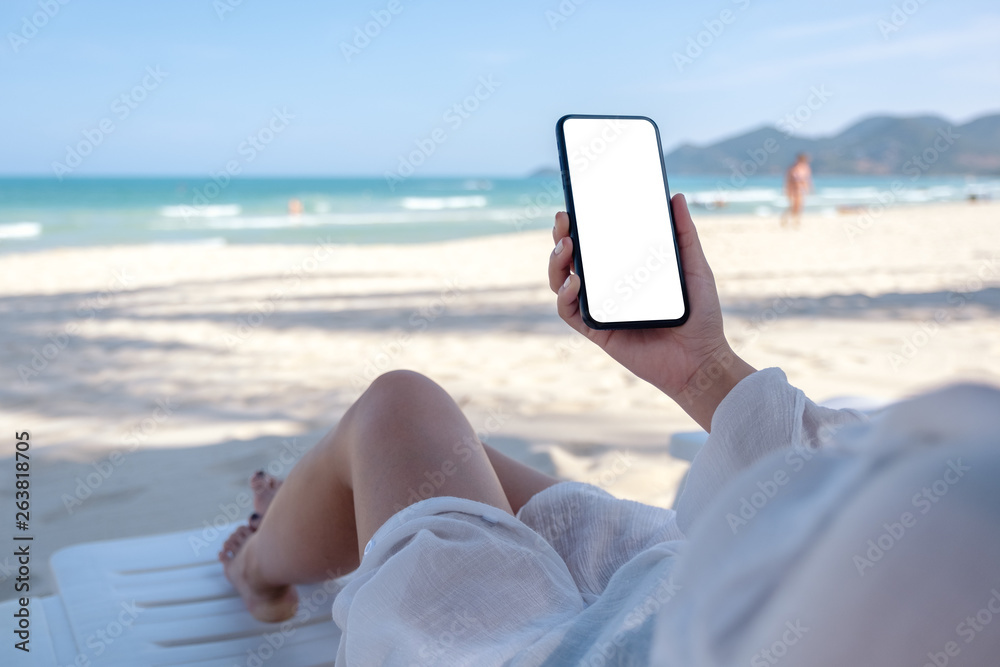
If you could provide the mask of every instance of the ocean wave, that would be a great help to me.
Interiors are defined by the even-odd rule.
[[[171,218],[189,218],[193,217],[206,218],[227,217],[239,215],[242,211],[242,206],[235,204],[226,204],[224,205],[215,205],[193,206],[186,205],[164,206],[159,210],[159,214],[164,217]]]
[[[209,237],[209,238],[186,241],[184,243],[196,246],[221,247],[227,245],[227,240],[223,237]]]
[[[42,224],[35,222],[17,222],[13,223],[0,224],[0,239],[21,239],[34,238],[40,236],[42,231]]]
[[[306,227],[312,227],[321,225],[323,216],[289,216],[269,216],[239,217],[207,220],[201,227],[212,229],[272,229]]]
[[[401,204],[403,208],[410,210],[436,210],[486,207],[488,203],[487,197],[479,195],[471,196],[429,197],[406,197],[402,199]]]
[[[541,210],[538,216],[530,217],[525,207],[499,208],[364,212],[355,213],[309,214],[298,216],[243,216],[176,223],[153,222],[149,228],[163,230],[186,230],[197,229],[238,230],[302,228],[325,226],[354,226],[396,224],[400,225],[423,224],[501,223],[510,224],[538,219],[547,219],[558,209]]]
[[[888,187],[882,189],[872,186],[864,186],[860,187],[822,187],[817,190],[816,195],[821,198],[842,201],[875,201]]]
[[[714,205],[721,202],[728,203],[773,203],[783,198],[783,194],[778,189],[764,188],[748,188],[746,189],[725,189],[694,191],[685,195],[687,200],[693,203],[703,205]]]
[[[901,188],[896,185],[890,184],[883,188],[869,186],[861,187],[847,187],[841,188],[829,187],[820,189],[817,193],[817,197],[822,200],[838,203],[870,203],[881,202],[891,195],[893,201],[912,203],[923,203],[935,201],[953,201],[961,199],[962,191],[957,188],[945,185],[926,187],[905,187]]]

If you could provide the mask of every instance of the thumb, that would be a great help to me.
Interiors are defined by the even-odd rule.
[[[704,252],[695,226],[683,194],[675,194],[671,200],[671,205],[681,258],[681,264],[686,274],[704,274],[711,275],[711,270]]]

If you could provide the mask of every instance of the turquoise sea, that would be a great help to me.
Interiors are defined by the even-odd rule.
[[[551,227],[553,214],[564,207],[559,178],[412,178],[390,189],[383,178],[245,178],[223,183],[203,178],[77,178],[61,181],[45,178],[0,178],[0,252],[15,252],[67,246],[193,242],[217,244],[272,243],[310,243],[319,238],[336,243],[414,243]],[[891,205],[964,200],[972,197],[1000,199],[1000,178],[923,177],[911,182],[907,177],[816,177],[814,194],[807,199],[807,209],[833,216],[858,211],[882,201]],[[697,216],[743,213],[773,216],[786,206],[779,177],[756,177],[739,183],[725,176],[677,176],[670,178],[671,192],[685,192]]]

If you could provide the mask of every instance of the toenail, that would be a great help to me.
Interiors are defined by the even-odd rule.
[[[261,517],[260,513],[255,512],[250,515],[249,520],[252,521],[259,521]]]
[[[264,477],[266,473],[265,472],[264,470],[257,470],[254,476],[256,478],[260,478]]]

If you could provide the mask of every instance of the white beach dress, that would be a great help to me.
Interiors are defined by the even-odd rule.
[[[346,578],[333,603],[333,619],[342,631],[336,665],[685,665],[772,665],[776,654],[807,656],[806,644],[825,634],[814,629],[819,612],[803,626],[802,614],[828,603],[839,587],[858,600],[875,576],[863,581],[849,555],[836,565],[853,581],[843,587],[820,574],[784,587],[797,569],[816,559],[807,546],[830,528],[832,512],[892,455],[884,452],[908,450],[897,442],[895,447],[842,446],[837,438],[844,425],[862,425],[866,418],[856,411],[819,408],[788,383],[780,369],[766,369],[741,381],[716,409],[710,439],[693,463],[676,511],[614,498],[594,485],[562,482],[534,496],[514,517],[488,505],[451,497],[425,499],[394,515],[375,533],[357,570]],[[887,657],[872,661],[833,661],[785,659],[785,665],[896,665]],[[833,646],[844,644],[842,633],[828,614],[823,617]],[[856,427],[849,443],[870,441],[871,426]],[[851,600],[834,607],[844,618]],[[862,549],[866,542],[844,541],[848,548]],[[988,652],[995,645],[981,639],[978,648]],[[898,604],[899,596],[887,596],[887,604]],[[993,403],[1000,421],[1000,398]],[[1000,635],[1000,613],[994,633]]]

